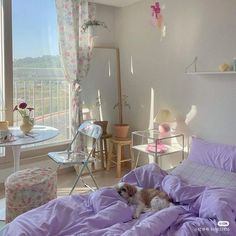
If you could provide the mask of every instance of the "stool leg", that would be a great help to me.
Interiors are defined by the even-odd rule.
[[[120,178],[121,176],[121,146],[119,143],[117,146],[117,177]]]
[[[107,164],[107,169],[109,172],[111,163],[113,148],[113,144],[111,141],[109,144],[109,150]]]
[[[104,147],[105,157],[104,155],[105,159],[105,167],[107,167],[108,155],[108,154],[107,150],[108,152],[107,147],[107,139],[104,139]]]
[[[104,140],[100,139],[100,151],[101,165],[102,169],[104,169],[104,161],[103,148],[103,141]]]

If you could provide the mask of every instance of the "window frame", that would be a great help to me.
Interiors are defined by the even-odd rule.
[[[12,0],[0,0],[2,4],[3,22],[3,46],[4,52],[2,53],[3,57],[3,61],[4,65],[3,66],[4,70],[3,73],[5,84],[5,109],[6,107],[5,114],[5,119],[9,121],[9,125],[13,125],[13,92],[13,51],[12,42],[13,44],[12,37]],[[40,146],[33,147],[29,149],[22,149],[21,155],[21,159],[23,163],[34,162],[37,160],[42,160],[46,156],[49,151],[56,151],[65,150],[67,145],[70,141],[69,140],[63,142]],[[5,148],[5,155],[0,157],[0,169],[6,168],[12,165],[13,162],[12,151],[10,147]],[[25,160],[28,159],[28,161]]]

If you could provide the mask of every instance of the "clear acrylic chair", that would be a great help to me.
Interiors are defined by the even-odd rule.
[[[97,189],[99,188],[92,173],[88,165],[90,163],[92,163],[96,160],[93,156],[97,144],[102,134],[102,128],[98,125],[94,124],[90,121],[86,121],[81,124],[76,133],[73,139],[65,151],[56,152],[52,152],[48,153],[48,156],[60,166],[68,166],[81,165],[81,169],[80,169],[75,182],[69,194],[71,195],[75,187],[80,179],[81,179],[85,186],[93,190],[91,187],[84,183],[81,177],[84,170],[86,169],[91,177]],[[76,143],[76,150],[72,150],[73,143]]]

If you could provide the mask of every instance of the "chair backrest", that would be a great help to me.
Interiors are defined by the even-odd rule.
[[[69,152],[71,149],[72,145],[75,141],[79,135],[81,136],[81,134],[90,138],[95,139],[95,142],[93,142],[93,146],[92,149],[94,149],[98,141],[102,134],[102,128],[98,125],[94,124],[90,121],[86,121],[82,123],[78,129],[73,139],[69,145],[67,149]],[[80,143],[83,147],[85,145],[84,140],[82,137],[80,137]]]
[[[79,128],[78,131],[79,132],[87,136],[91,137],[95,139],[99,139],[101,137],[102,133],[102,128],[98,125],[95,124],[90,121],[86,121],[82,123]]]

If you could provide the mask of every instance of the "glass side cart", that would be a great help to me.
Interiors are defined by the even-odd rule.
[[[133,149],[138,151],[136,158],[135,168],[137,167],[141,153],[145,153],[145,154],[153,156],[156,163],[161,166],[160,160],[161,156],[168,155],[179,152],[182,156],[182,160],[184,160],[184,135],[185,134],[172,132],[162,133],[155,129],[150,129],[152,130],[136,131],[132,132],[132,147]]]

